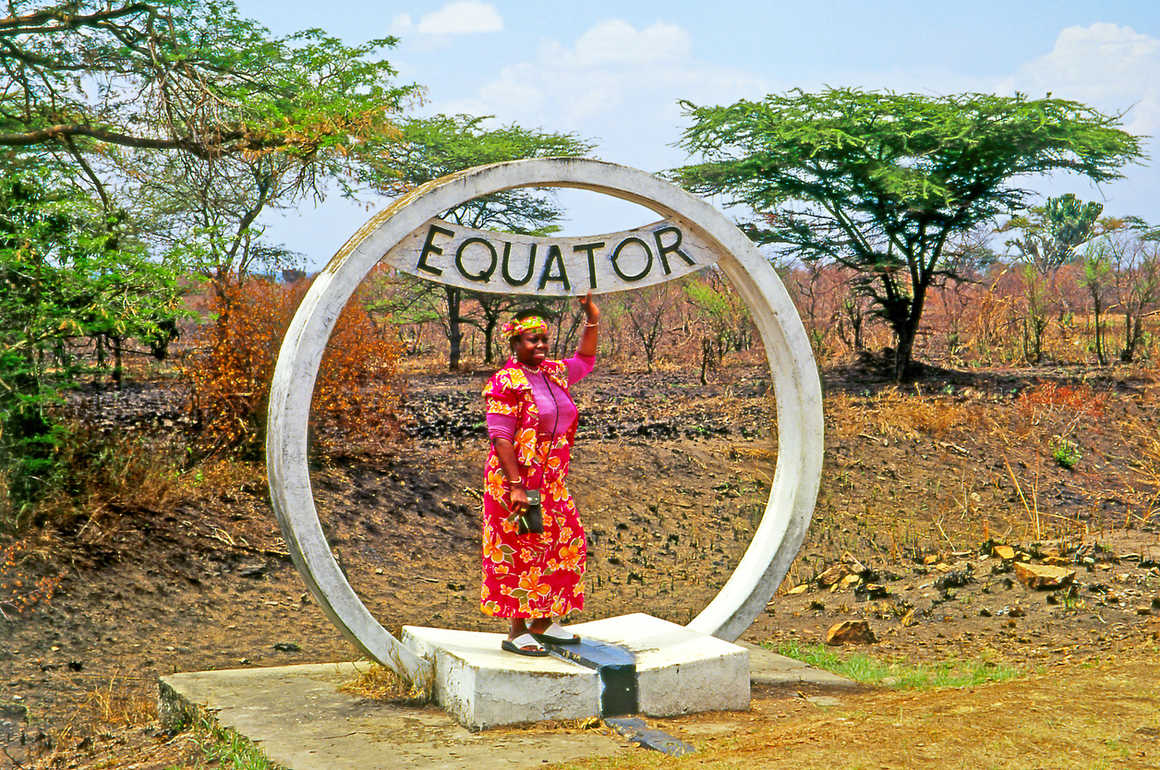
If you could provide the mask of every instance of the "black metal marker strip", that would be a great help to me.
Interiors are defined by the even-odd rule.
[[[546,648],[555,656],[597,671],[601,680],[601,716],[611,716],[636,713],[638,705],[635,656],[626,649],[612,644],[582,638],[580,643],[567,645],[545,644]]]
[[[658,729],[649,728],[642,718],[615,718],[604,720],[607,724],[631,741],[644,748],[675,756],[682,756],[693,753],[695,749],[692,745]]]

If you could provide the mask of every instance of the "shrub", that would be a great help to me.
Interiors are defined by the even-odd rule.
[[[1100,417],[1103,413],[1107,398],[1105,394],[1098,393],[1085,384],[1076,386],[1062,385],[1052,382],[1042,382],[1033,387],[1020,392],[1015,405],[1023,415],[1034,422],[1054,418],[1064,418],[1075,421],[1085,417]]]
[[[200,329],[193,349],[185,358],[182,368],[191,385],[191,407],[199,418],[205,452],[236,450],[243,456],[257,456],[264,438],[269,387],[279,346],[295,310],[309,285],[305,281],[289,286],[258,278],[228,284],[210,300],[211,320]],[[312,414],[316,443],[329,451],[340,447],[377,448],[394,434],[396,410],[401,396],[395,368],[402,348],[393,333],[376,326],[356,297],[341,313],[320,366],[312,403]]]
[[[123,341],[133,339],[152,344],[167,336],[177,314],[176,283],[171,269],[150,259],[142,244],[124,236],[119,220],[107,218],[93,202],[77,194],[66,184],[54,184],[38,175],[14,173],[0,177],[0,470],[4,487],[0,494],[0,529],[12,529],[20,513],[58,490],[69,470],[61,466],[61,453],[69,439],[67,427],[60,420],[60,407],[79,374],[93,370],[82,354],[89,344],[110,340],[118,352]],[[120,377],[120,357],[114,363],[113,376]]]
[[[1075,468],[1082,455],[1077,444],[1072,440],[1056,436],[1051,443],[1051,451],[1053,459],[1062,467],[1070,470]]]
[[[0,531],[20,533],[32,526],[68,529],[80,518],[95,520],[111,510],[142,508],[150,510],[160,510],[171,497],[184,455],[184,444],[119,429],[106,432],[74,420],[61,419],[54,427],[51,463],[41,475],[43,483],[34,499],[21,499],[4,472],[0,470]]]

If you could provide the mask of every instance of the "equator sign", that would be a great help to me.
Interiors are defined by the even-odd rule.
[[[651,285],[682,276],[716,262],[716,253],[690,230],[668,221],[657,222],[636,230],[575,238],[541,238],[466,228],[434,217],[390,250],[382,261],[400,270],[422,278],[478,291],[511,294],[534,294],[542,296],[570,296],[582,292],[606,293]]]

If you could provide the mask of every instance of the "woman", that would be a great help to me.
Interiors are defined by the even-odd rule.
[[[580,640],[555,621],[582,608],[586,548],[585,535],[572,498],[565,484],[578,415],[569,388],[593,370],[596,352],[599,311],[590,294],[578,300],[587,318],[579,346],[573,358],[561,361],[547,359],[548,342],[546,322],[535,316],[522,316],[502,327],[513,355],[490,380],[483,392],[491,447],[487,459],[484,490],[482,611],[487,615],[511,619],[508,637],[502,644],[504,650],[530,656],[548,655],[543,643],[570,644]],[[541,497],[543,532],[519,533],[529,511],[529,491]]]

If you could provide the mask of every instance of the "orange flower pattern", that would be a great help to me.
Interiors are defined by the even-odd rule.
[[[510,487],[493,446],[489,452],[485,470],[483,520],[483,542],[481,608],[485,614],[497,617],[561,617],[583,608],[586,537],[573,499],[565,484],[576,427],[574,422],[565,433],[552,437],[536,433],[539,417],[530,382],[516,363],[510,361],[489,380],[483,392],[487,413],[517,415],[514,444],[523,479],[536,478],[542,469],[543,481],[541,486],[544,532],[518,535],[516,524],[507,520],[510,509]],[[562,361],[545,360],[540,370],[567,394],[569,389],[567,367]]]

